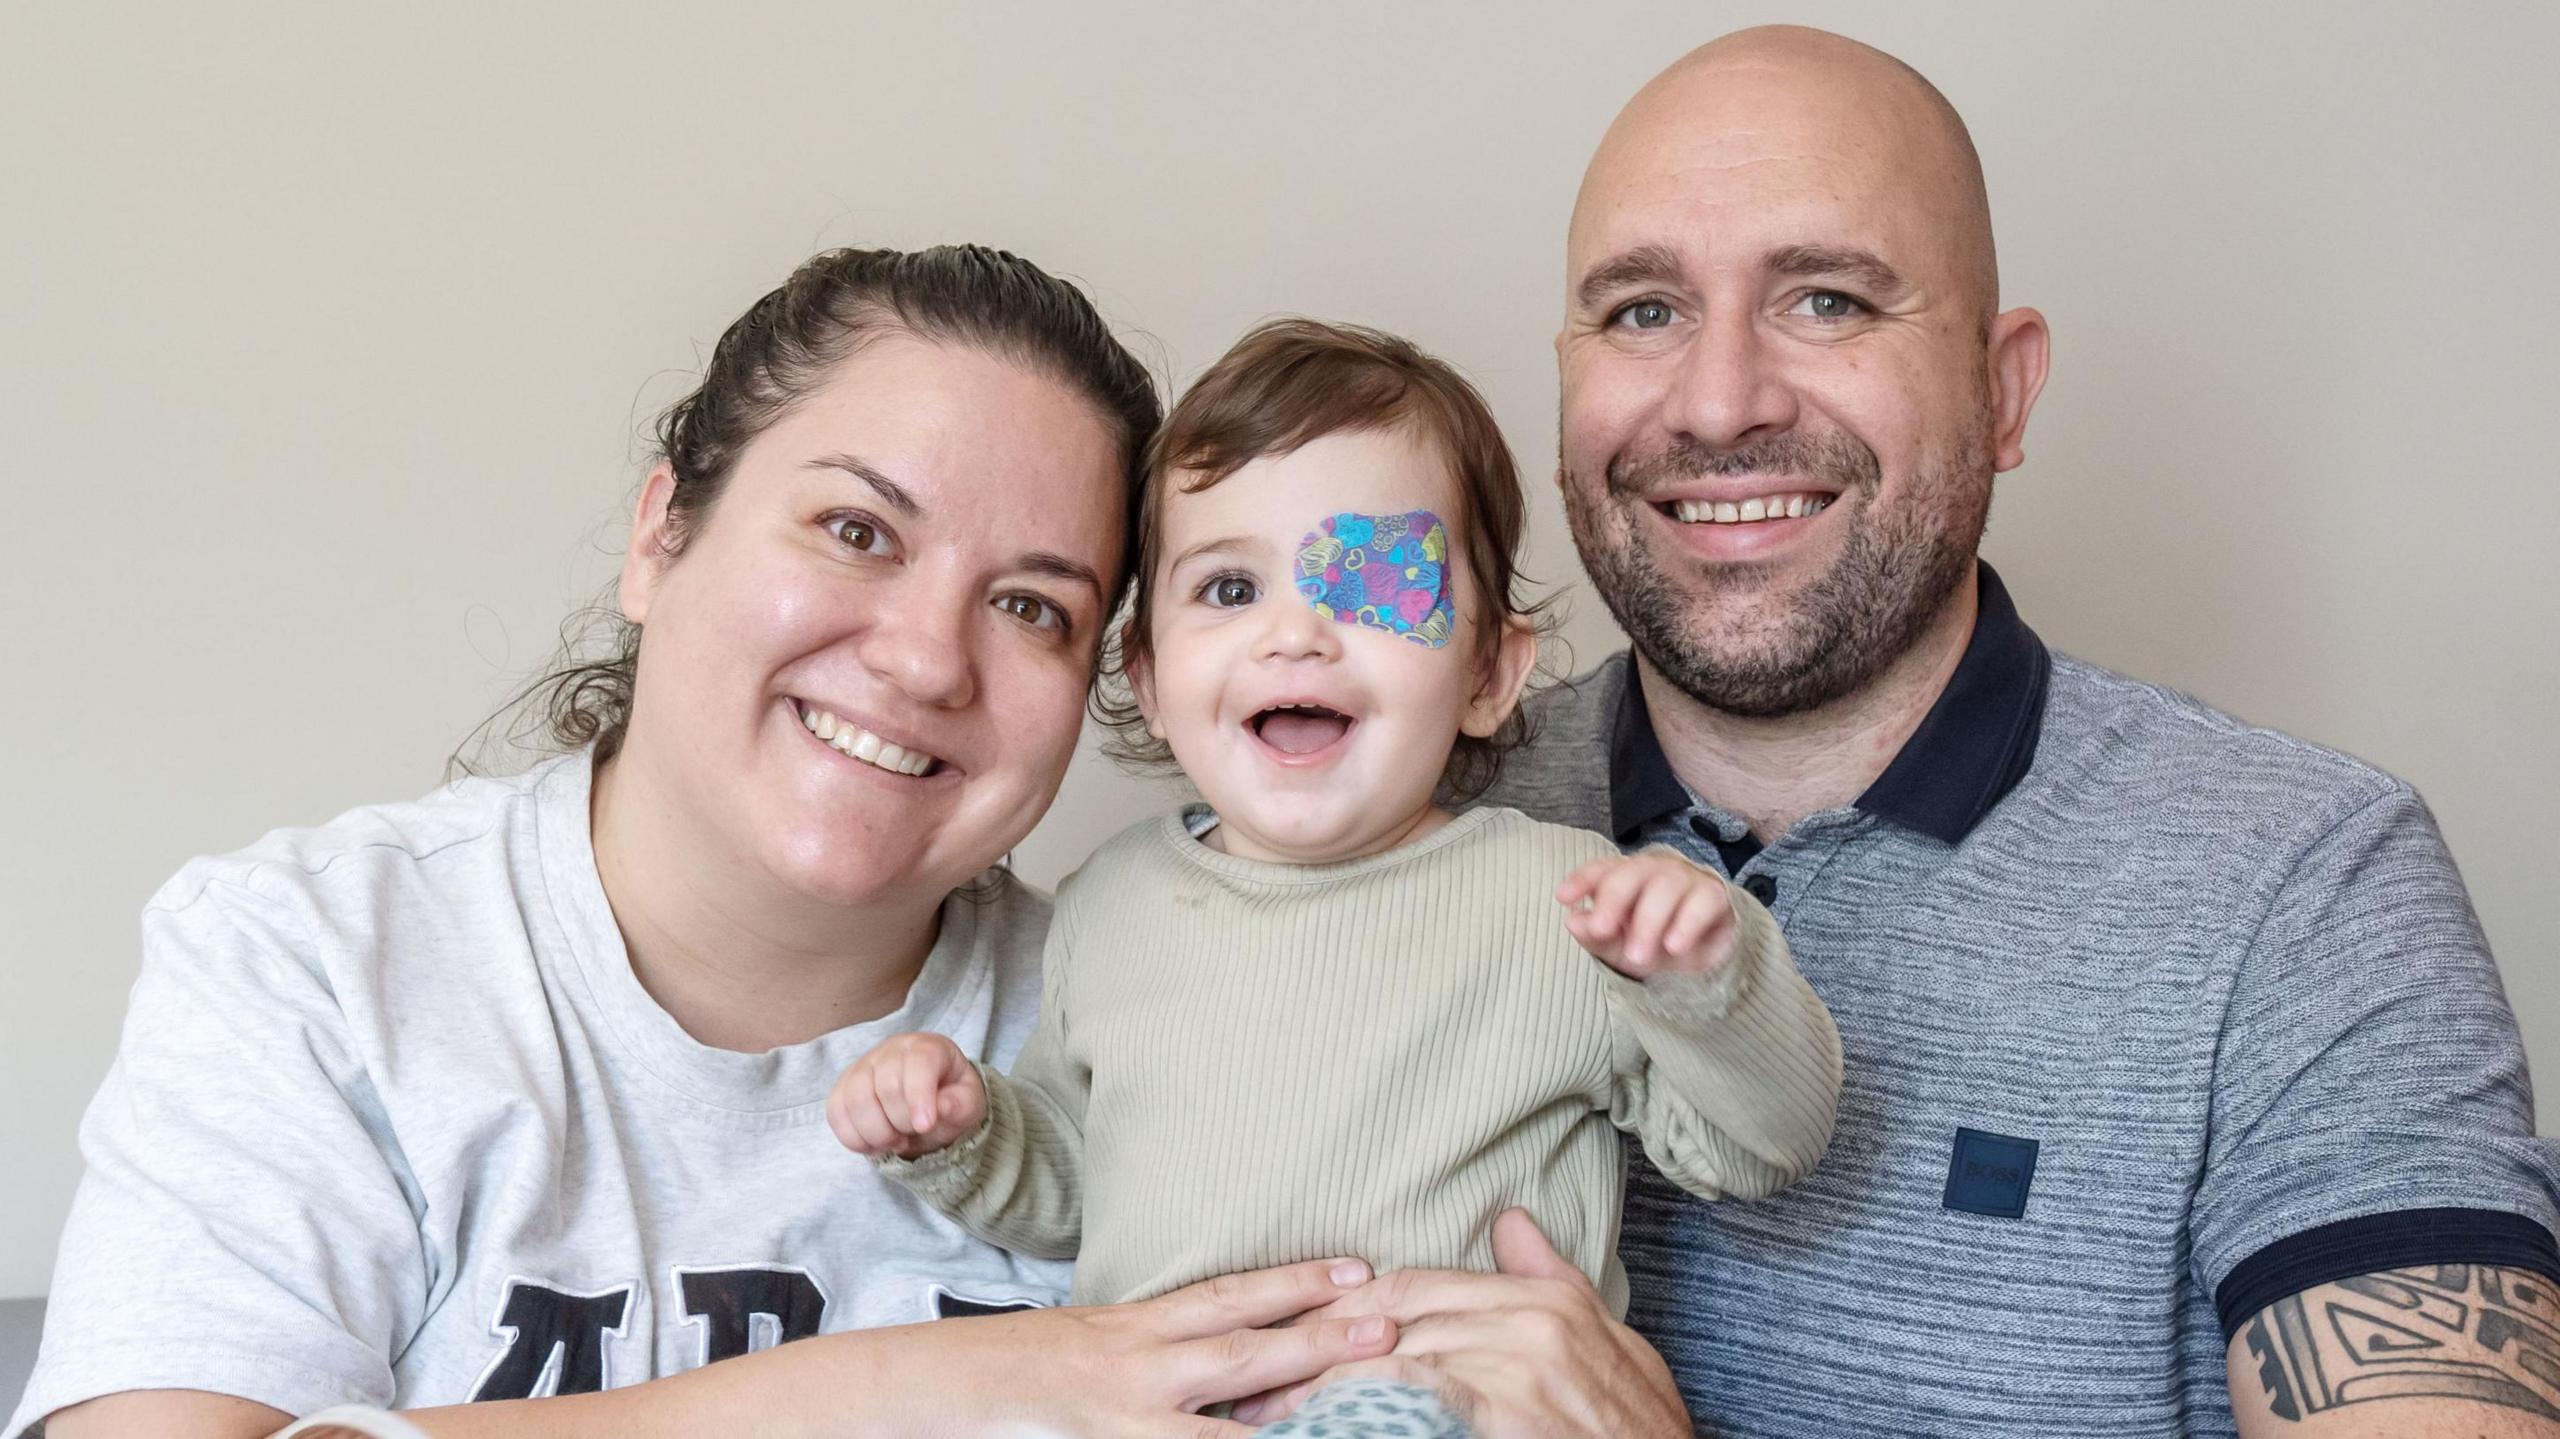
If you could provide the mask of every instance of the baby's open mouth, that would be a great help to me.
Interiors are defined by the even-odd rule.
[[[1342,739],[1355,723],[1351,718],[1327,707],[1309,703],[1277,706],[1256,712],[1247,723],[1263,742],[1286,754],[1301,755],[1315,753]]]

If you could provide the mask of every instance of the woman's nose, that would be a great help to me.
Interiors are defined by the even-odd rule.
[[[964,708],[974,699],[974,650],[970,623],[975,617],[975,605],[959,599],[910,595],[907,602],[871,619],[858,650],[866,668],[919,704],[945,709]]]

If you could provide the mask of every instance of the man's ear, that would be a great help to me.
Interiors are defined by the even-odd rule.
[[[651,469],[634,512],[619,583],[618,596],[622,616],[633,624],[644,624],[654,587],[672,554],[669,510],[676,481],[669,463],[662,461]]]
[[[1508,720],[1535,665],[1539,642],[1534,625],[1524,616],[1505,616],[1493,654],[1480,666],[1477,687],[1461,720],[1461,732],[1480,739],[1493,737]]]
[[[1144,721],[1146,734],[1160,742],[1166,737],[1157,711],[1150,656],[1145,649],[1133,641],[1143,620],[1133,615],[1121,638],[1124,669]]]
[[[2040,312],[2024,307],[2000,313],[1991,323],[1988,354],[1993,410],[1993,455],[1995,472],[2007,472],[2023,463],[2023,438],[2031,410],[2045,383],[2050,361],[2050,332]]]

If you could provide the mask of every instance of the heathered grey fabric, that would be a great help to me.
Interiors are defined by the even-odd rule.
[[[2234,720],[2182,696],[2056,655],[2037,752],[2025,778],[1955,846],[1849,807],[1810,815],[1741,870],[1776,881],[1771,904],[1804,974],[1835,1014],[1848,1065],[1835,1142],[1810,1180],[1770,1199],[1698,1205],[1637,1164],[1621,1248],[1634,1291],[1631,1319],[1670,1359],[1701,1431],[1727,1439],[1816,1435],[2228,1435],[2234,1432],[2213,1289],[2236,1265],[2271,1243],[2328,1221],[2437,1205],[2503,1210],[2554,1226],[2560,1156],[2533,1132],[2529,1083],[2514,1023],[2466,894],[2429,813],[2409,786],[2348,757]],[[1608,833],[1611,826],[1609,741],[1630,670],[1622,656],[1537,701],[1542,733],[1484,801]],[[2022,1216],[2001,1219],[1942,1206],[1959,1127],[2037,1140],[2041,1147]],[[1690,827],[1738,820],[1706,804],[1620,840],[1671,844],[1713,868],[1718,853]]]

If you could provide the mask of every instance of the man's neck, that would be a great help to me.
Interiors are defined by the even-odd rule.
[[[1639,655],[1636,672],[1658,741],[1675,774],[1691,793],[1746,820],[1762,843],[1771,843],[1806,815],[1850,805],[1890,766],[1947,686],[1971,639],[1979,606],[1979,572],[1968,576],[1942,612],[1905,654],[1859,690],[1817,710],[1771,719],[1743,718],[1709,709],[1673,685]]]
[[[724,847],[709,838],[678,834],[677,807],[649,801],[650,777],[644,764],[627,752],[597,769],[591,805],[591,830],[599,875],[637,980],[690,1036],[710,1047],[753,1053],[809,1040],[835,1029],[879,1018],[901,1007],[938,934],[942,895],[898,896],[895,902],[857,908],[823,905],[786,890],[757,868],[713,859]]]

